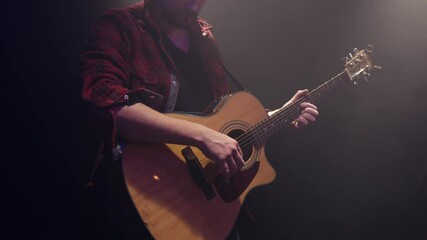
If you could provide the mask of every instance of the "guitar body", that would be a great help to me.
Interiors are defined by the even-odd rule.
[[[249,191],[257,186],[269,183],[275,179],[275,172],[265,157],[264,144],[265,140],[281,129],[288,126],[293,120],[297,119],[301,112],[300,105],[303,101],[314,103],[318,102],[325,96],[347,83],[357,83],[360,78],[366,79],[372,69],[380,69],[381,67],[373,65],[370,54],[374,48],[370,45],[366,49],[360,50],[354,49],[352,54],[347,58],[344,71],[313,90],[305,96],[291,103],[277,111],[272,116],[268,116],[264,108],[256,98],[247,92],[239,92],[228,96],[222,99],[208,116],[200,116],[177,114],[170,114],[170,116],[202,124],[215,130],[226,134],[236,139],[241,147],[245,164],[241,170],[231,178],[230,184],[224,183],[211,160],[207,159],[198,148],[191,148],[191,152],[187,146],[168,144],[148,144],[129,142],[126,147],[122,160],[125,181],[131,197],[141,217],[146,224],[152,235],[157,239],[225,239],[234,225],[242,204]],[[200,163],[195,171],[193,163]],[[186,152],[185,158],[182,151]]]
[[[185,159],[181,152],[187,146],[171,144],[149,144],[133,142],[128,142],[123,157],[123,172],[127,188],[140,216],[153,236],[157,239],[225,239],[231,230],[239,213],[242,204],[249,191],[257,186],[267,184],[273,181],[275,177],[275,171],[266,159],[263,145],[250,147],[245,154],[245,164],[241,171],[234,176],[229,184],[224,183],[213,162],[205,157],[199,149],[191,147],[201,165],[202,169],[214,191],[215,196],[209,200],[192,178]],[[220,132],[233,136],[241,134],[268,116],[262,104],[252,95],[246,92],[239,92],[226,97],[217,105],[212,114],[205,116],[201,116],[178,114],[167,114],[170,116],[202,124]]]

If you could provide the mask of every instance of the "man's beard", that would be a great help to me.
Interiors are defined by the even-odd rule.
[[[168,11],[163,7],[162,6],[163,13],[167,21],[173,26],[182,29],[187,29],[192,23],[196,21],[198,14],[193,12],[193,11],[187,9],[172,11],[174,12]]]

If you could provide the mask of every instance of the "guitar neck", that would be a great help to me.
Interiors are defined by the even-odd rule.
[[[253,126],[248,132],[252,137],[254,144],[258,145],[262,145],[268,139],[276,133],[284,128],[289,126],[291,122],[295,120],[301,114],[301,109],[300,104],[303,102],[308,102],[312,103],[317,104],[324,99],[340,88],[346,83],[350,83],[351,79],[347,71],[344,71],[339,74],[310,92],[304,97],[283,108],[272,115],[266,118],[262,121]]]

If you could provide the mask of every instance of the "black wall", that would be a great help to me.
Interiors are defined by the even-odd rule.
[[[343,89],[319,105],[320,117],[315,124],[304,130],[283,132],[273,137],[266,146],[267,154],[278,174],[276,181],[269,185],[253,190],[247,200],[257,223],[257,228],[242,232],[242,236],[262,236],[267,239],[427,239],[427,161],[425,156],[427,143],[427,111],[426,104],[427,74],[424,66],[427,61],[427,3],[421,0],[393,1],[284,1],[272,0],[258,1],[208,1],[202,15],[212,24],[226,64],[241,83],[270,108],[279,107],[298,89],[312,89],[343,70],[342,57],[355,47],[362,48],[368,44],[375,45],[374,61],[384,69],[373,73],[369,83]],[[79,55],[93,20],[105,9],[115,6],[122,6],[130,2],[88,0],[84,1],[17,1],[3,6],[2,54],[3,58],[3,109],[4,157],[4,204],[7,239],[81,239],[90,223],[86,214],[85,183],[90,174],[95,143],[81,110],[80,98]]]

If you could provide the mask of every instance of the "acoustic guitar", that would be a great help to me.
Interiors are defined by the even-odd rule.
[[[230,183],[225,183],[214,162],[210,160],[196,147],[172,144],[151,144],[136,142],[128,142],[126,146],[122,161],[123,172],[127,189],[139,214],[154,238],[159,239],[205,239],[212,240],[225,239],[233,227],[243,202],[249,191],[258,186],[270,183],[275,179],[275,171],[266,158],[264,150],[264,144],[267,139],[280,130],[290,125],[301,113],[300,102],[307,101],[313,103],[317,103],[330,93],[348,83],[355,83],[359,80],[368,77],[371,70],[379,67],[373,65],[371,55],[373,46],[369,46],[362,50],[355,49],[346,59],[345,68],[342,72],[310,92],[307,96],[285,107],[269,116],[261,103],[250,93],[243,91],[231,94],[224,97],[216,103],[210,114],[201,116],[188,114],[169,113],[169,116],[202,124],[236,139],[243,152],[245,163],[241,170],[231,178]]]

